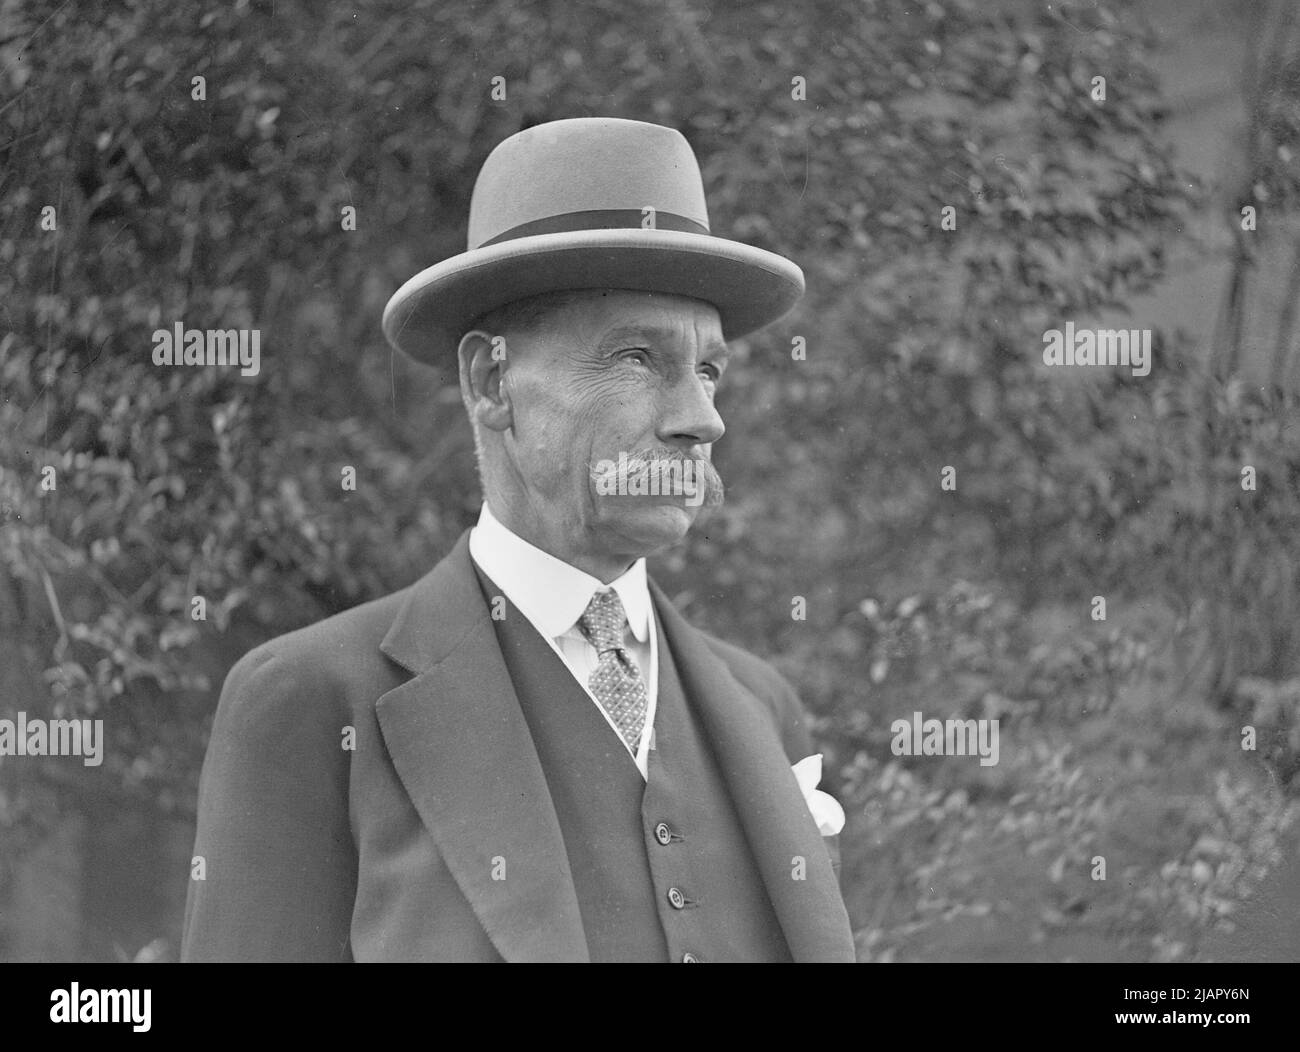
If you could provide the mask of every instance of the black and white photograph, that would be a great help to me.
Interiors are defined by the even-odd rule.
[[[33,1018],[130,1030],[165,1032],[162,980],[188,989],[253,973],[169,966],[346,963],[860,963],[947,966],[925,982],[997,983],[998,966],[1079,965],[1114,992],[1075,998],[1112,1031],[1157,1024],[1254,1032],[1271,1009],[1251,980],[1300,961],[1300,8],[1294,0],[589,0],[360,0],[346,5],[286,0],[0,0],[0,964],[40,967]],[[1049,985],[1070,968],[1016,972]]]

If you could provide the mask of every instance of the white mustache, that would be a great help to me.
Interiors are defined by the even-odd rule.
[[[617,460],[600,460],[590,465],[590,475],[600,493],[670,495],[701,498],[690,503],[712,507],[722,503],[724,496],[724,486],[720,475],[706,457],[690,457],[678,450],[668,449],[650,449],[627,453],[620,453]]]

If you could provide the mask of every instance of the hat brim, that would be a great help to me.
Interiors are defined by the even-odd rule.
[[[445,361],[474,320],[483,313],[513,301],[546,292],[588,288],[615,288],[682,295],[709,302],[719,311],[724,339],[733,339],[755,331],[787,314],[804,293],[804,274],[795,263],[775,253],[719,237],[666,230],[606,229],[529,236],[466,252],[429,267],[408,280],[391,297],[383,314],[382,329],[390,344],[417,361],[431,364]]]

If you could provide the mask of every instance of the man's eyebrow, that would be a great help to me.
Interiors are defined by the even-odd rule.
[[[641,339],[653,340],[657,338],[670,338],[676,333],[674,329],[652,325],[623,325],[610,330],[598,341],[601,348],[628,339],[634,340]],[[728,358],[731,352],[725,341],[718,339],[709,339],[702,348],[703,356],[718,358]]]

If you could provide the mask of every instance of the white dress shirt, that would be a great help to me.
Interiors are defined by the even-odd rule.
[[[554,649],[619,739],[624,741],[615,723],[589,690],[588,683],[600,660],[595,647],[586,639],[577,623],[597,591],[615,590],[627,615],[631,636],[625,647],[639,669],[647,691],[647,715],[637,750],[628,749],[644,779],[647,775],[657,697],[657,636],[643,558],[636,561],[626,572],[607,586],[596,578],[539,549],[508,529],[492,513],[484,502],[478,522],[469,536],[469,552],[474,561]]]

